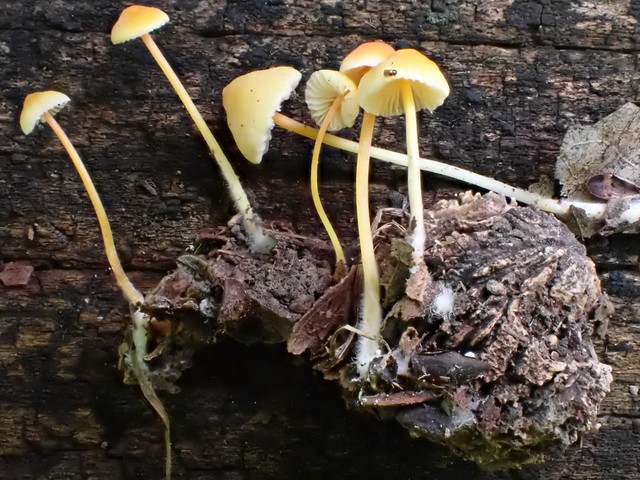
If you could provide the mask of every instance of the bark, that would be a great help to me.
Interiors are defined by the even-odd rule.
[[[234,213],[222,181],[192,123],[140,41],[112,47],[108,34],[122,7],[118,1],[71,2],[34,0],[0,4],[0,55],[3,95],[0,127],[0,261],[34,267],[26,285],[0,286],[0,478],[158,478],[163,472],[162,425],[136,388],[124,385],[116,368],[117,348],[127,322],[127,309],[108,271],[95,216],[74,171],[51,132],[45,128],[25,138],[16,123],[24,95],[44,88],[66,92],[74,103],[56,116],[88,165],[110,216],[125,267],[142,291],[152,290],[202,230],[224,224]],[[173,20],[154,35],[232,160],[266,224],[306,236],[324,238],[307,189],[311,143],[276,128],[268,155],[258,167],[242,162],[225,125],[219,92],[230,79],[251,69],[286,64],[300,69],[306,79],[317,68],[338,68],[341,57],[364,40],[382,38],[397,47],[417,47],[439,63],[450,82],[453,95],[433,114],[420,114],[421,154],[523,186],[551,173],[567,126],[592,124],[628,101],[639,101],[638,42],[640,10],[634,0],[595,2],[497,0],[492,2],[441,0],[421,2],[202,1],[157,1]],[[504,472],[485,472],[424,440],[412,440],[401,427],[347,411],[337,388],[314,375],[306,363],[294,362],[284,345],[246,347],[226,339],[198,354],[180,382],[181,393],[162,396],[172,419],[176,478],[439,478],[525,479],[638,478],[638,395],[638,324],[640,283],[637,235],[619,235],[590,241],[587,247],[615,309],[605,342],[596,345],[597,353],[613,368],[614,384],[600,411],[601,430],[564,451],[549,451],[545,464]],[[322,197],[343,241],[353,247],[356,233],[353,205],[353,156],[325,148],[322,161]],[[387,206],[389,193],[406,190],[404,170],[377,163],[373,164],[372,208]],[[373,144],[403,151],[404,125],[400,119],[378,120]],[[463,190],[463,186],[424,176],[427,204]],[[282,109],[292,117],[309,122],[301,95]],[[342,133],[355,139],[358,129]]]

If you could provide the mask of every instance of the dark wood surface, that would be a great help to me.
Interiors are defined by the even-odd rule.
[[[109,213],[126,269],[141,289],[151,289],[190,245],[199,230],[225,223],[233,213],[221,179],[192,123],[140,41],[112,47],[108,34],[123,5],[119,2],[5,1],[0,3],[0,58],[2,85],[0,116],[0,262],[21,261],[36,268],[27,287],[0,287],[0,478],[160,478],[163,464],[162,427],[136,387],[124,386],[116,369],[116,349],[127,321],[125,305],[108,270],[92,207],[58,142],[47,128],[25,138],[16,126],[22,99],[31,91],[54,88],[68,94],[74,103],[57,116],[86,162]],[[628,101],[640,101],[640,4],[635,0],[598,2],[497,0],[493,1],[432,0],[427,2],[235,1],[157,1],[173,20],[154,36],[226,149],[267,224],[312,236],[322,235],[307,188],[310,142],[276,128],[269,153],[260,166],[247,165],[235,151],[224,121],[219,92],[230,79],[251,69],[287,64],[302,70],[305,79],[317,68],[337,68],[342,57],[363,40],[383,39],[398,47],[417,47],[439,63],[453,87],[451,97],[434,115],[420,115],[422,155],[466,167],[524,187],[552,170],[564,132],[570,125],[590,125]],[[596,348],[615,371],[612,391],[602,407],[602,428],[565,452],[550,452],[547,464],[506,472],[483,472],[424,441],[412,441],[400,427],[346,411],[337,388],[315,376],[304,363],[287,355],[284,346],[242,346],[227,340],[200,353],[181,382],[182,393],[162,396],[172,418],[176,478],[265,479],[330,478],[639,479],[640,397],[631,395],[629,386],[639,385],[640,242],[637,234],[589,241],[589,249],[617,310],[610,323],[607,353],[601,343]],[[345,241],[353,243],[356,233],[352,199],[353,157],[326,149],[321,175],[328,209]],[[375,163],[371,195],[374,206],[384,206],[390,191],[404,190],[403,170]],[[374,143],[398,150],[404,149],[401,120],[379,120]],[[462,186],[426,176],[427,202],[462,190]],[[282,109],[297,119],[309,121],[301,95]]]

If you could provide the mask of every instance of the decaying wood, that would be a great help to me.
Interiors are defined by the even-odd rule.
[[[107,35],[122,6],[121,2],[31,2],[5,2],[0,11],[0,60],[3,92],[0,119],[0,262],[33,265],[27,286],[0,286],[0,478],[158,478],[162,472],[162,429],[137,389],[123,385],[114,365],[128,314],[106,266],[93,211],[56,138],[46,129],[24,138],[15,122],[24,96],[32,90],[54,88],[69,94],[74,104],[58,116],[94,177],[113,224],[120,252],[135,283],[146,292],[153,288],[202,230],[226,223],[233,211],[220,177],[186,113],[140,43],[111,46]],[[260,166],[246,165],[235,151],[223,120],[219,90],[233,77],[254,68],[290,63],[307,77],[314,69],[337,67],[342,56],[363,40],[382,38],[399,47],[418,47],[439,62],[452,86],[452,95],[434,115],[420,114],[422,154],[524,186],[553,171],[558,150],[569,124],[590,125],[629,101],[639,101],[638,46],[640,11],[635,0],[592,2],[510,0],[482,1],[381,2],[168,0],[156,2],[173,18],[155,37],[223,143],[266,223],[303,235],[321,237],[307,186],[310,143],[276,129],[270,152]],[[604,286],[616,308],[605,339],[595,350],[613,367],[614,384],[601,410],[601,430],[564,452],[549,452],[547,463],[514,472],[480,472],[474,465],[454,459],[439,447],[409,438],[399,427],[346,412],[338,391],[303,368],[293,366],[284,346],[243,347],[227,340],[199,354],[181,382],[181,394],[163,396],[172,418],[176,476],[180,478],[440,478],[527,479],[640,478],[636,465],[640,454],[637,388],[640,383],[638,237],[622,235],[588,242]],[[321,173],[323,198],[343,240],[352,243],[356,233],[352,204],[353,156],[326,149]],[[404,190],[404,171],[377,163],[373,164],[372,207],[386,206],[389,192]],[[402,151],[404,134],[402,120],[379,120],[374,143]],[[425,176],[428,204],[463,188]],[[290,115],[309,122],[301,96],[283,108]],[[355,139],[357,130],[343,134]]]

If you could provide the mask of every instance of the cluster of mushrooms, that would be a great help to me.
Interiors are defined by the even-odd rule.
[[[237,78],[224,88],[222,95],[228,125],[242,155],[251,162],[259,164],[268,148],[272,130],[275,125],[315,140],[311,162],[310,185],[314,204],[335,253],[335,272],[347,272],[347,259],[339,239],[322,205],[319,193],[318,167],[323,144],[357,153],[355,196],[362,280],[361,303],[358,325],[346,326],[357,338],[354,363],[355,381],[370,384],[374,377],[379,383],[391,360],[397,363],[399,359],[383,355],[391,350],[382,338],[383,320],[380,273],[374,245],[368,196],[369,157],[407,166],[408,181],[409,220],[401,231],[405,238],[401,239],[410,249],[403,267],[413,283],[427,282],[430,274],[425,261],[425,243],[428,239],[420,180],[422,169],[481,187],[562,216],[576,206],[594,215],[603,215],[602,204],[582,202],[578,205],[546,198],[446,164],[420,158],[418,150],[418,132],[416,112],[425,108],[432,111],[442,104],[449,93],[449,85],[435,63],[414,49],[396,50],[384,42],[369,42],[361,45],[344,58],[339,71],[321,70],[313,73],[306,84],[305,97],[312,117],[319,125],[318,131],[280,113],[281,104],[291,96],[301,79],[301,73],[290,67],[282,66],[248,73]],[[132,324],[128,332],[130,341],[120,355],[147,398],[164,422],[167,453],[166,470],[167,479],[171,474],[169,418],[155,391],[148,366],[150,338],[155,318],[144,310],[145,297],[129,280],[118,258],[107,216],[91,179],[75,149],[52,115],[70,101],[69,97],[57,91],[42,91],[26,96],[20,120],[22,131],[28,135],[40,121],[47,123],[59,138],[78,172],[96,212],[104,242],[106,254],[117,283],[130,306]],[[222,174],[239,215],[248,250],[257,257],[269,255],[277,241],[265,231],[229,161],[182,84],[150,35],[152,31],[169,22],[169,17],[157,8],[134,5],[124,10],[110,33],[114,45],[140,37],[175,90],[203,137]],[[404,115],[406,124],[406,155],[376,148],[371,145],[376,117]],[[452,313],[454,298],[451,288],[440,285],[436,289],[429,307],[431,316],[447,319]],[[362,108],[363,113],[359,143],[326,133],[353,126]],[[402,334],[405,350],[416,346],[415,328]],[[375,405],[371,396],[366,405]]]
[[[357,152],[355,189],[357,221],[363,281],[362,308],[357,364],[361,375],[365,374],[371,361],[380,351],[380,329],[382,325],[382,311],[380,305],[380,279],[375,257],[368,196],[369,167],[372,138],[376,116],[406,115],[408,190],[410,214],[413,219],[424,219],[420,172],[416,112],[425,108],[432,111],[442,104],[449,93],[449,85],[435,63],[414,49],[395,50],[388,44],[381,42],[370,42],[361,45],[345,57],[340,66],[340,71],[320,70],[312,74],[306,85],[305,98],[312,117],[320,126],[316,139],[311,162],[311,188],[314,204],[335,251],[337,268],[346,263],[343,249],[322,205],[318,191],[318,168],[322,143],[328,130],[334,131],[353,126],[362,107],[364,112]],[[253,163],[259,163],[267,149],[274,123],[291,130],[291,120],[279,112],[281,103],[293,93],[301,78],[301,73],[290,67],[276,67],[270,69],[251,72],[235,79],[223,89],[222,96],[229,127],[243,155]],[[424,222],[413,220],[409,241],[412,246],[415,268],[424,265],[423,256],[426,237]]]

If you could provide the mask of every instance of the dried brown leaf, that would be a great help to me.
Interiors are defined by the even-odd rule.
[[[18,287],[27,285],[34,270],[33,266],[17,262],[6,263],[0,275],[0,283],[1,281],[5,287]]]

